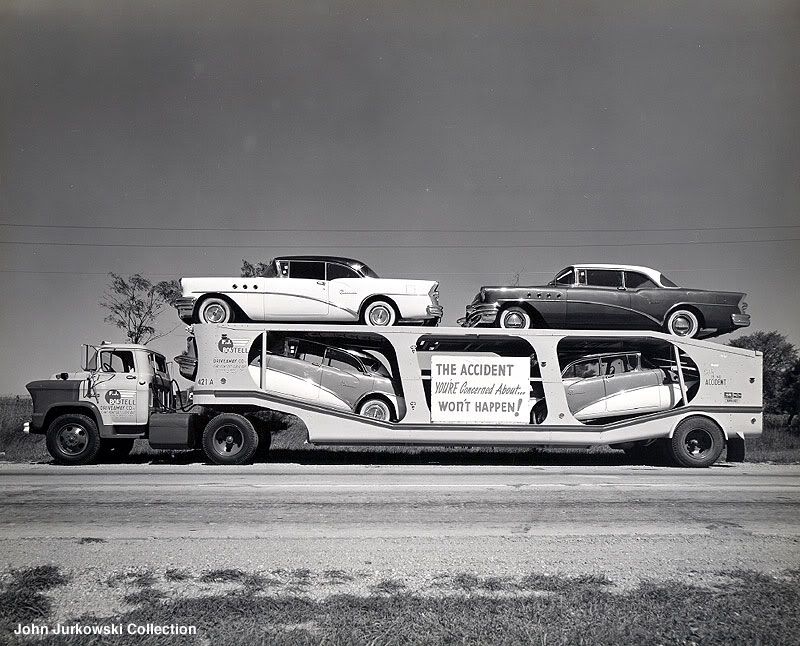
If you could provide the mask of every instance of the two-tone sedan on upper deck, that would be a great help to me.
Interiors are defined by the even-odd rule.
[[[563,269],[546,286],[483,286],[466,310],[466,316],[458,321],[462,326],[490,326],[506,328],[597,329],[637,329],[663,331],[679,337],[708,337],[727,333],[751,323],[743,293],[694,289],[680,287],[657,270],[639,266],[599,264],[576,264]]]
[[[258,321],[350,322],[374,326],[390,326],[401,322],[437,326],[443,312],[438,300],[438,281],[381,278],[363,262],[347,258],[328,256],[289,256],[272,259],[266,274],[260,277],[181,278],[182,297],[175,303],[180,317],[186,323],[216,323]]]

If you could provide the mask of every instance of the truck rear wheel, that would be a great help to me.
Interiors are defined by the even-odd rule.
[[[677,427],[669,444],[670,455],[679,466],[688,467],[709,467],[718,459],[725,445],[724,435],[719,427],[712,421],[706,418],[698,416],[693,416],[683,420]]]
[[[245,464],[252,460],[258,446],[258,435],[253,425],[248,419],[241,415],[233,413],[222,413],[213,418],[207,425],[203,433],[202,442],[205,455],[212,462],[216,464]]]
[[[98,429],[94,420],[86,415],[78,414],[65,414],[54,419],[49,426],[46,435],[46,443],[48,451],[56,463],[66,465],[79,465],[88,464],[94,461],[100,449],[101,441]]]

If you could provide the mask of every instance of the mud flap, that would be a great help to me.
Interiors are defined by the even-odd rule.
[[[745,440],[739,437],[729,437],[727,444],[726,462],[745,462]]]

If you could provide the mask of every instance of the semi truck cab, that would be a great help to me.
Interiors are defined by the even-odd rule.
[[[25,385],[33,400],[33,416],[25,426],[25,432],[47,435],[48,450],[58,462],[66,464],[88,462],[103,453],[113,453],[121,456],[130,452],[135,439],[146,437],[150,415],[154,411],[174,409],[174,399],[169,367],[164,356],[142,345],[104,342],[98,346],[83,345],[81,371],[56,373],[49,379],[33,381]]]

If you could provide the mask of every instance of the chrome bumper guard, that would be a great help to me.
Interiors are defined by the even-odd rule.
[[[746,327],[750,325],[750,314],[732,314],[731,317],[733,325],[740,327]]]
[[[187,319],[191,319],[194,311],[194,305],[196,301],[196,297],[182,297],[175,300],[175,305],[174,305],[178,312],[179,317],[183,320]]]
[[[492,325],[496,320],[499,309],[499,304],[495,303],[470,305],[466,309],[466,316],[462,318],[458,319],[457,323],[463,327],[474,327],[480,325]]]

